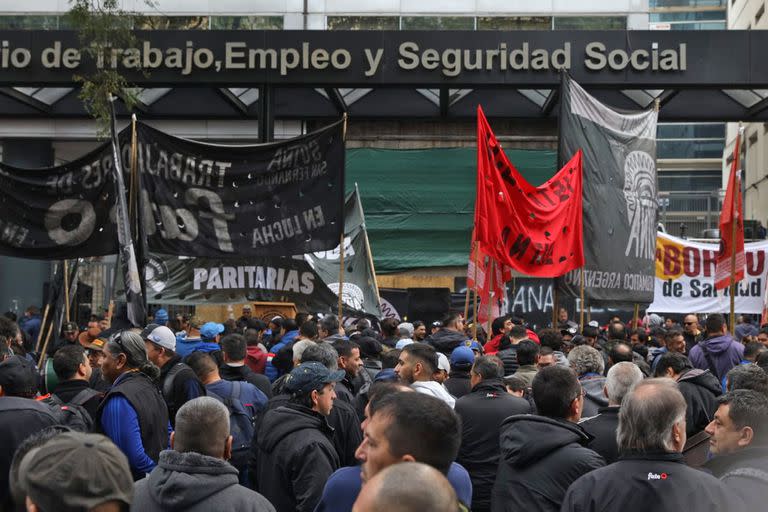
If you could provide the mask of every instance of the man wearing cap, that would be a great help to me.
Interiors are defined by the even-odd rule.
[[[179,355],[183,358],[195,351],[199,351],[207,353],[216,352],[221,349],[218,343],[220,339],[220,335],[224,332],[225,328],[223,324],[214,322],[207,322],[199,328],[200,338],[192,338],[188,337],[182,340],[178,340],[175,351]]]
[[[19,356],[11,356],[0,364],[0,434],[0,510],[11,510],[8,482],[9,471],[14,453],[27,436],[59,422],[49,407],[32,399],[37,393],[37,374],[33,364]]]
[[[63,324],[62,333],[62,337],[48,347],[47,353],[48,357],[52,357],[58,349],[64,346],[78,344],[79,328],[75,322],[67,322]]]
[[[285,405],[269,411],[265,414],[254,436],[254,481],[257,491],[264,495],[275,507],[278,512],[311,512],[319,502],[327,479],[340,465],[338,455],[331,440],[332,432],[326,419],[332,409],[335,396],[334,386],[344,377],[344,370],[332,371],[320,362],[305,362],[293,369],[285,382],[285,388],[291,395],[290,401]]]
[[[459,398],[468,394],[471,390],[470,371],[475,359],[474,351],[470,348],[465,346],[460,346],[453,350],[450,359],[450,372],[449,377],[444,384],[449,393],[458,399]]]
[[[89,380],[89,386],[101,392],[106,393],[109,389],[110,385],[103,377],[101,367],[104,357],[104,347],[107,341],[100,336],[85,346],[87,358],[92,370],[91,376]]]
[[[203,386],[189,366],[182,362],[181,356],[175,352],[177,341],[175,335],[167,326],[157,326],[148,333],[143,333],[148,359],[154,364],[160,368],[160,376],[158,386],[168,407],[169,418],[173,427],[176,413],[183,404],[190,400],[206,394]]]
[[[22,459],[19,468],[19,488],[26,496],[26,504],[28,512],[51,511],[71,512],[85,510],[115,511],[124,510],[131,504],[133,496],[133,481],[127,458],[106,436],[73,432],[66,432],[56,436],[41,446],[33,449]]]
[[[160,309],[156,310],[154,315],[153,322],[159,326],[166,326],[169,319],[168,311],[160,307]]]

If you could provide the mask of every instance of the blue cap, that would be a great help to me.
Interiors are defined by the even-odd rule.
[[[224,332],[225,328],[223,324],[214,322],[206,322],[200,329],[201,338],[205,340],[212,340],[218,335]]]
[[[321,389],[324,385],[341,381],[345,375],[345,370],[330,371],[324,364],[314,361],[309,361],[301,364],[290,372],[284,383],[285,389],[294,394],[306,394],[312,391]]]
[[[154,312],[154,322],[160,325],[164,325],[169,319],[169,317],[168,313],[165,309],[161,308]]]
[[[476,350],[480,352],[481,354],[484,353],[484,349],[482,345],[477,341],[472,341],[470,345],[469,346],[470,349],[474,351]]]
[[[451,354],[450,361],[451,366],[471,366],[474,362],[474,353],[471,348],[464,346],[460,346],[455,348]]]

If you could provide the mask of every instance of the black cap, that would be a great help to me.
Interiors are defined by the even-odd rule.
[[[324,364],[314,361],[303,363],[291,371],[284,383],[285,389],[292,393],[299,394],[306,394],[314,390],[322,388],[325,384],[339,382],[345,377],[345,370],[330,371]]]
[[[150,334],[158,327],[160,327],[160,324],[152,323],[150,324],[149,324],[142,330],[141,334],[140,334],[143,340],[146,340],[149,334]]]
[[[77,323],[73,322],[65,322],[63,326],[63,332],[79,332],[79,329]]]
[[[38,378],[34,363],[20,356],[13,356],[0,363],[0,385],[3,389],[5,395],[15,396],[32,397],[37,393],[38,387]]]

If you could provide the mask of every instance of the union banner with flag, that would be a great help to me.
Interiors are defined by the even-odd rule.
[[[739,165],[741,134],[739,133],[736,138],[733,154],[729,179],[727,189],[720,216],[719,226],[720,232],[720,247],[716,258],[715,279],[715,289],[722,289],[731,285],[731,275],[736,283],[744,279],[744,268],[745,264],[744,241],[743,210],[741,187],[741,172]]]
[[[582,230],[582,154],[580,149],[565,166],[543,185],[536,187],[527,182],[519,172],[509,161],[485,118],[482,108],[478,106],[477,159],[478,170],[475,215],[475,232],[479,249],[500,264],[508,266],[522,274],[540,277],[557,277],[582,266],[584,261]]]

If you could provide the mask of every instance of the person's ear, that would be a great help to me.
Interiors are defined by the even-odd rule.
[[[232,451],[233,435],[232,437],[231,435],[227,437],[224,448],[224,460],[230,460],[232,455]]]
[[[419,362],[417,362],[414,366],[414,372],[413,370],[414,375],[421,375],[423,372],[423,367],[421,363]]]
[[[607,386],[604,386],[603,389],[603,394],[607,399],[608,397],[608,393]]]
[[[740,436],[737,442],[739,447],[743,448],[749,446],[752,442],[754,438],[754,432],[752,427],[746,426],[740,430]]]
[[[319,402],[319,394],[320,394],[318,390],[312,390],[311,394],[310,394],[312,402],[313,407],[317,405]]]
[[[170,435],[170,449],[173,450],[174,448],[175,435],[175,431],[172,431]]]
[[[400,462],[416,462],[415,458],[411,455],[410,454],[406,454],[402,456],[401,457]]]
[[[674,370],[670,367],[668,367],[665,371],[665,375],[666,377],[674,380]]]
[[[672,437],[675,447],[675,451],[682,452],[686,442],[685,421],[680,422],[673,423],[672,433]]]
[[[29,496],[26,496],[25,501],[26,508],[27,512],[39,512],[37,505],[33,503]]]

